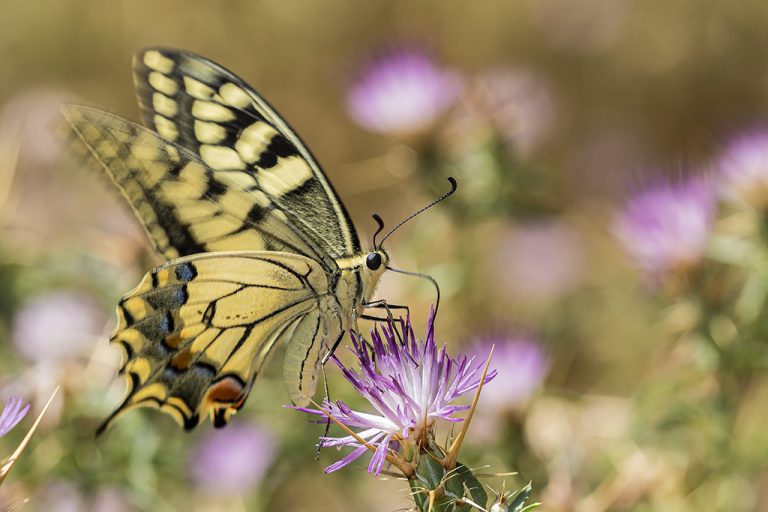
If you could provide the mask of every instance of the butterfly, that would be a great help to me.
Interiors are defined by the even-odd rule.
[[[134,79],[144,126],[91,107],[69,105],[61,107],[66,129],[75,149],[104,171],[128,201],[158,253],[169,261],[147,273],[136,288],[122,298],[117,307],[118,323],[110,340],[124,349],[122,372],[127,382],[126,398],[98,429],[101,433],[121,414],[136,407],[155,407],[171,415],[184,429],[192,429],[208,416],[216,427],[224,426],[245,402],[258,374],[276,345],[286,344],[282,375],[290,398],[296,405],[307,405],[314,393],[322,362],[367,308],[390,259],[380,244],[369,251],[363,251],[349,214],[328,179],[300,138],[268,103],[240,78],[213,61],[186,51],[150,47],[134,55]]]

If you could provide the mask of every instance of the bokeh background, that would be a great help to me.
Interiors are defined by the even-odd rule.
[[[747,511],[768,509],[768,377],[768,328],[762,320],[768,276],[765,218],[768,172],[768,46],[768,3],[757,1],[677,0],[592,0],[295,2],[250,0],[192,1],[4,0],[0,6],[0,399],[18,395],[34,405],[29,416],[0,442],[0,454],[11,453],[56,385],[62,388],[29,447],[0,490],[6,505],[28,499],[21,511],[108,511],[395,510],[410,506],[405,483],[368,476],[364,462],[327,476],[321,470],[340,455],[330,450],[315,461],[315,443],[323,428],[287,408],[279,368],[261,377],[247,404],[228,429],[183,432],[167,417],[153,411],[130,412],[104,438],[94,439],[95,428],[121,399],[124,383],[115,376],[120,352],[107,344],[116,301],[159,261],[121,198],[103,180],[69,160],[52,135],[58,106],[65,101],[91,104],[138,119],[129,62],[134,51],[153,44],[194,50],[235,71],[276,106],[312,149],[350,210],[364,241],[376,227],[369,214],[377,211],[390,226],[448,189],[447,175],[459,179],[458,193],[391,236],[386,245],[396,267],[434,275],[443,290],[436,336],[453,351],[486,353],[495,341],[498,379],[486,388],[462,458],[471,467],[487,466],[487,483],[499,490],[505,471],[509,489],[531,481],[545,511]],[[418,329],[423,329],[435,291],[424,281],[388,274],[378,295],[410,306]],[[332,397],[356,401],[334,371],[329,371]]]

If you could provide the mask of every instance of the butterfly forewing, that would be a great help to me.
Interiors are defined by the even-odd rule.
[[[249,86],[241,79],[217,64],[195,54],[162,48],[152,48],[137,54],[134,60],[134,79],[144,122],[163,136],[197,152],[205,163],[220,172],[243,171],[252,175],[260,188],[290,219],[301,231],[334,259],[358,253],[361,248],[348,213],[320,168],[301,140],[282,118]]]
[[[121,190],[145,228],[157,251],[168,259],[203,252],[247,249],[289,251],[325,261],[328,266],[333,264],[318,248],[308,245],[264,193],[253,187],[254,181],[252,175],[242,172],[222,173],[213,171],[191,151],[163,139],[155,133],[125,119],[89,107],[67,106],[63,110],[66,121],[75,135],[73,139],[86,149],[82,151],[100,165]]]
[[[295,330],[311,342],[303,358],[307,367],[316,368],[318,355],[310,346],[320,347],[329,330],[340,333],[340,325],[329,325],[321,313],[328,305],[326,272],[311,259],[285,252],[244,252],[205,254],[179,259],[157,268],[147,274],[139,285],[122,299],[118,307],[118,325],[111,339],[125,350],[126,360],[121,370],[127,377],[129,392],[123,404],[108,421],[130,408],[146,405],[162,408],[187,428],[192,428],[203,418],[210,416],[220,426],[243,404],[252,383],[276,342]],[[305,392],[312,394],[315,382],[313,378]]]

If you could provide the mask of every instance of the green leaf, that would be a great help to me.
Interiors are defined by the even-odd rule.
[[[416,471],[416,477],[425,484],[426,487],[431,490],[435,489],[442,483],[445,471],[441,463],[429,455],[427,454],[421,454],[418,463]]]
[[[532,486],[530,481],[525,487],[519,490],[514,498],[507,506],[507,512],[522,512],[529,508],[525,507],[525,501],[529,498],[532,491]]]
[[[480,505],[484,505],[487,503],[488,499],[487,493],[482,485],[468,468],[462,464],[458,464],[456,471],[460,475],[467,490],[469,491],[472,501]]]

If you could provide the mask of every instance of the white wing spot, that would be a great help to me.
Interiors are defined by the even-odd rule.
[[[194,98],[206,100],[211,99],[215,92],[212,88],[205,84],[188,76],[184,76],[183,79],[185,89],[188,94]]]
[[[158,92],[155,92],[152,97],[153,109],[157,112],[169,118],[175,116],[177,112],[177,105],[176,101]]]
[[[204,168],[198,162],[188,162],[180,173],[180,179],[190,185],[194,190],[205,190],[208,182],[206,176]]]
[[[156,161],[149,162],[145,162],[143,166],[143,171],[142,181],[147,188],[151,188],[159,182],[166,175],[167,167],[164,163]]]
[[[176,82],[162,73],[154,71],[156,72],[150,72],[148,76],[148,82],[154,89],[168,96],[174,96],[178,90],[178,86]]]
[[[137,138],[137,143],[133,144],[130,148],[130,152],[137,160],[142,161],[153,161],[158,159],[160,155],[159,149],[154,145],[142,143]]]
[[[87,141],[94,141],[100,139],[102,136],[101,132],[99,131],[97,127],[91,124],[83,124],[78,126],[79,134]],[[114,129],[110,129],[109,132],[119,141],[124,141],[130,137],[123,137],[121,140],[120,136],[126,132]]]
[[[268,169],[259,170],[258,177],[260,188],[269,195],[276,197],[280,197],[298,188],[314,175],[306,161],[299,157],[292,157],[281,159],[275,167]]]
[[[277,132],[273,127],[263,122],[255,122],[244,130],[235,144],[235,148],[245,162],[252,163],[258,161],[262,153]]]
[[[175,162],[173,163],[179,162],[180,158],[178,150],[173,146],[172,145],[168,145],[164,148],[166,153],[166,154],[170,161]]]
[[[200,155],[204,162],[214,169],[219,170],[241,170],[245,168],[245,164],[240,158],[237,152],[231,148],[212,145],[200,145]]]
[[[199,142],[209,144],[215,144],[226,138],[226,130],[221,126],[215,123],[203,121],[195,120],[194,125],[194,134]]]
[[[234,107],[243,108],[252,104],[251,98],[243,89],[232,83],[226,83],[219,88],[219,93],[224,102]]]
[[[257,183],[254,175],[248,172],[230,172],[218,177],[219,179],[229,184],[234,188],[238,190],[248,190],[257,186]]]
[[[157,131],[161,136],[167,140],[174,141],[178,136],[178,131],[176,126],[174,122],[161,115],[157,114],[153,118],[155,127]]]
[[[174,67],[174,61],[162,55],[159,51],[152,50],[145,53],[143,59],[144,64],[151,69],[164,73],[170,73]]]
[[[222,122],[230,121],[235,119],[234,113],[229,109],[221,105],[211,102],[196,100],[192,106],[192,115],[197,118],[203,120]]]
[[[241,212],[249,210],[252,205],[248,194],[240,190],[229,188],[225,194],[219,197],[218,201],[222,209],[227,212],[238,212],[241,216]]]
[[[117,154],[114,143],[105,140],[100,142],[94,146],[99,154],[108,159],[117,157]]]

